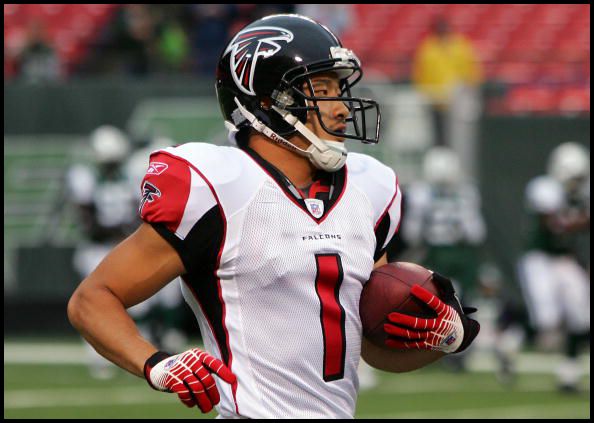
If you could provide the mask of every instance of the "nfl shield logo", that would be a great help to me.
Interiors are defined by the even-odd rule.
[[[307,207],[309,211],[315,218],[319,218],[323,215],[324,211],[324,204],[322,200],[314,199],[305,199],[305,202]]]
[[[450,335],[450,336],[446,338],[443,342],[443,344],[450,345],[454,342],[455,342],[456,338],[454,335]]]

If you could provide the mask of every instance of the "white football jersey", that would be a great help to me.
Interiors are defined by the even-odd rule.
[[[407,217],[405,221],[402,234],[407,241],[414,245],[425,244],[431,246],[452,246],[460,244],[469,244],[474,245],[482,243],[486,236],[486,226],[481,212],[480,195],[477,188],[470,184],[460,184],[443,189],[425,182],[420,182],[412,185],[407,192]]]
[[[216,407],[221,417],[278,418],[353,418],[358,388],[357,369],[360,357],[362,331],[359,313],[359,297],[376,261],[381,257],[399,225],[401,197],[396,176],[392,170],[369,156],[350,152],[344,168],[332,174],[323,174],[328,183],[316,185],[311,199],[290,184],[282,174],[252,151],[201,143],[190,143],[154,152],[142,186],[141,217],[155,228],[179,253],[187,270],[182,288],[185,299],[195,313],[207,351],[225,362],[238,379],[237,385],[232,386],[217,380],[222,402]]]

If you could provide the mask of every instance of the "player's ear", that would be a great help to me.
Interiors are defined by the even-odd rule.
[[[260,102],[260,107],[265,110],[270,110],[272,105],[272,99],[269,97],[264,97]]]

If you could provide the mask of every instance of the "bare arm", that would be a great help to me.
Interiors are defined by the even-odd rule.
[[[126,309],[150,297],[176,277],[186,272],[177,253],[150,225],[143,223],[138,230],[112,250],[100,264],[79,286],[73,294],[68,304],[68,316],[71,323],[94,348],[102,355],[119,366],[142,378],[144,362],[158,349],[141,336],[133,320],[127,313]]]
[[[412,371],[425,366],[443,357],[445,353],[437,351],[431,351],[409,350],[401,351],[377,346],[368,341],[364,337],[362,340],[361,355],[364,361],[371,366],[380,370],[397,373]],[[386,253],[375,264],[374,269],[388,263]]]
[[[567,214],[559,216],[555,214],[545,214],[541,216],[541,218],[546,226],[554,233],[559,234],[571,233],[588,230],[590,227],[590,218],[589,213],[583,212],[576,212],[578,213]]]

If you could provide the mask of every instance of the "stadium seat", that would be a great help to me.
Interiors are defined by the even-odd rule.
[[[15,4],[8,5],[4,4],[5,34],[4,45],[6,50],[14,49],[26,36],[27,25],[34,21],[38,21],[43,24],[49,40],[56,50],[61,59],[68,68],[79,60],[84,52],[90,40],[96,35],[98,30],[105,22],[118,5],[110,4]],[[5,77],[7,77],[7,69],[12,68],[5,65]]]
[[[536,68],[532,63],[520,61],[518,62],[504,62],[499,64],[495,64],[494,68],[490,76],[494,79],[511,84],[525,84],[534,81]]]
[[[567,84],[580,82],[581,78],[581,74],[579,64],[553,61],[551,62],[546,62],[539,65],[538,71],[539,75],[538,80],[543,83],[550,84]]]
[[[554,91],[548,88],[536,86],[537,87],[520,87],[511,90],[506,97],[505,102],[505,107],[507,111],[516,114],[530,113],[541,114],[553,114],[557,109],[557,99]]]
[[[353,7],[356,24],[342,36],[346,43],[358,53],[378,63],[393,62],[409,59],[418,45],[419,39],[410,33],[423,34],[427,32],[433,19],[440,14],[448,18],[456,30],[465,32],[475,44],[482,62],[492,70],[486,74],[503,74],[507,79],[522,80],[530,76],[536,82],[543,78],[547,81],[571,81],[570,71],[560,68],[541,66],[542,61],[559,60],[582,63],[589,59],[589,4],[456,4],[422,5],[413,4],[379,5],[358,4]],[[490,65],[498,62],[497,66]]]
[[[487,78],[492,78],[512,84],[536,83],[557,85],[589,83],[590,38],[590,4],[353,4],[353,23],[341,36],[344,45],[352,49],[376,75],[390,74],[396,80],[409,80],[410,63],[415,51],[436,17],[443,16],[450,21],[454,29],[467,35],[475,45]],[[69,63],[75,63],[119,4],[4,4],[5,51],[17,45],[28,22],[34,19],[42,20],[52,41],[59,44],[56,48],[63,59]]]
[[[590,87],[589,86],[571,87],[561,90],[558,99],[558,110],[562,113],[568,114],[585,113],[590,113]]]

